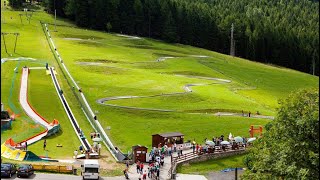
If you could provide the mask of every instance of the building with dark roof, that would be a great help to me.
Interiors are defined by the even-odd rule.
[[[170,147],[171,146],[176,142],[176,144],[183,144],[184,142],[184,134],[183,134],[179,132],[169,132],[171,133],[154,134],[152,136],[152,147],[156,147],[160,146],[161,147],[165,144]]]

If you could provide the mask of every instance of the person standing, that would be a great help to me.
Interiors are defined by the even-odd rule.
[[[97,142],[95,140],[93,143],[93,149],[96,150],[97,146]]]
[[[77,159],[78,151],[76,149],[74,152],[74,158]]]
[[[160,180],[158,179],[160,179],[160,170],[161,169],[157,168],[157,175],[156,179]]]
[[[46,144],[47,146],[46,140],[45,138],[43,145],[43,149],[46,150]]]
[[[28,147],[27,141],[25,141],[25,149],[27,152],[27,145]]]
[[[174,144],[174,152],[176,152],[176,141]]]
[[[199,144],[197,144],[196,147],[196,152],[198,153],[199,148]]]
[[[126,160],[126,168],[129,169],[129,160]]]
[[[99,142],[97,146],[98,150],[98,154],[100,155],[101,148],[101,144]]]
[[[136,168],[138,174],[140,170],[140,161],[138,160],[136,164]]]
[[[193,153],[195,153],[195,144],[193,143],[192,145]]]
[[[144,173],[143,172],[144,165],[141,161],[140,166],[140,174]]]
[[[147,175],[147,171],[145,170],[143,174],[143,180],[146,180]]]
[[[125,176],[126,179],[129,179],[128,173],[128,169],[125,169],[123,172]]]

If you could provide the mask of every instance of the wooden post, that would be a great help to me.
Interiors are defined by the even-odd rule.
[[[5,39],[4,35],[7,35],[5,33],[1,33],[1,34],[3,38],[5,49],[6,53],[8,53],[7,50]]]

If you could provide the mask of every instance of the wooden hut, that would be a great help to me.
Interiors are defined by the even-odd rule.
[[[147,152],[148,147],[139,145],[134,145],[136,146],[132,146],[133,158],[133,162],[137,162],[139,160],[141,162],[146,162],[146,158]]]
[[[179,132],[170,132],[172,133],[155,134],[152,135],[152,147],[164,146],[162,145],[167,144],[168,147],[172,146],[173,143],[179,144],[183,144],[184,142],[184,134],[183,134]]]

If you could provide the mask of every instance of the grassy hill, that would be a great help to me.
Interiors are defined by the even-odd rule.
[[[107,131],[115,145],[125,152],[130,149],[132,145],[139,144],[151,147],[151,134],[178,131],[185,134],[185,139],[195,139],[199,142],[208,137],[226,135],[230,133],[242,136],[249,136],[248,129],[251,124],[264,125],[271,120],[253,118],[229,116],[213,116],[215,112],[259,112],[263,115],[276,116],[277,100],[286,96],[292,91],[303,88],[318,87],[318,77],[288,69],[253,62],[240,58],[236,58],[202,49],[178,44],[170,44],[146,38],[127,37],[101,32],[77,28],[63,19],[59,19],[56,33],[53,24],[49,25],[50,33],[64,62],[75,80],[82,89],[103,127],[111,126],[111,130]],[[14,38],[6,35],[6,43],[10,53],[6,54],[2,40],[1,53],[1,58],[10,57],[31,57],[56,67],[59,81],[73,111],[80,125],[87,136],[92,129],[86,118],[83,114],[77,101],[56,62],[41,27],[40,21],[53,23],[53,18],[43,12],[35,12],[32,17],[30,25],[26,21],[20,22],[19,11],[4,11],[6,22],[1,27],[1,32],[19,32],[17,52],[13,54]],[[63,131],[60,135],[49,140],[48,147],[62,141],[67,147],[64,151],[51,147],[57,154],[51,153],[52,157],[64,157],[71,154],[79,143],[57,96],[50,79],[40,71],[31,74],[31,88],[29,92],[30,102],[40,114],[51,120],[55,118],[61,122]],[[8,61],[1,65],[1,97],[3,103],[7,104],[13,71],[16,62]],[[98,104],[97,100],[102,98],[120,96],[152,96],[160,95],[153,97],[113,100],[104,103],[108,104],[141,108],[148,108],[174,110],[174,112],[165,112],[123,108]],[[167,96],[160,96],[167,93],[185,92],[183,87],[187,84],[198,84],[191,87],[192,92]],[[13,100],[17,108],[19,108],[18,98],[20,70],[14,88],[16,93]],[[42,143],[37,143],[29,147],[36,152],[42,153]],[[221,83],[220,81],[201,78],[198,77],[230,79],[231,83]],[[40,65],[21,60],[20,66],[38,66]],[[6,132],[5,138],[13,135],[14,129]],[[174,57],[165,59],[162,57]]]

